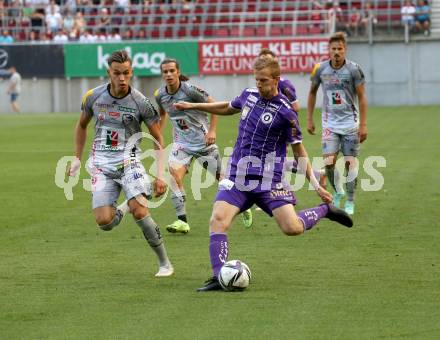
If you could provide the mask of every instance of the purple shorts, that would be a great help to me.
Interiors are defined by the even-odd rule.
[[[258,188],[248,191],[242,191],[237,189],[235,185],[231,188],[226,188],[222,187],[220,182],[219,190],[214,201],[224,201],[239,208],[241,213],[242,212],[250,208],[255,204],[270,216],[273,216],[273,210],[287,204],[296,205],[296,198],[293,192],[284,188],[268,190],[262,190]]]

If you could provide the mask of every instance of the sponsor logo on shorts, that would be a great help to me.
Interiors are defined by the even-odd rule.
[[[273,198],[281,198],[279,197],[285,198],[289,198],[291,195],[290,191],[286,190],[271,190],[270,196]]]

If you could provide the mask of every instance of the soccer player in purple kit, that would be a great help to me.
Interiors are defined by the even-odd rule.
[[[210,256],[213,275],[198,291],[221,290],[217,276],[222,266],[227,260],[229,247],[228,243],[227,232],[235,216],[255,204],[269,215],[274,217],[278,225],[285,234],[290,236],[299,235],[310,229],[322,218],[327,218],[349,227],[353,226],[353,221],[344,211],[329,204],[332,198],[331,194],[320,186],[314,175],[305,149],[302,143],[302,137],[298,122],[298,117],[285,96],[278,92],[278,84],[280,77],[280,67],[276,60],[258,58],[253,66],[257,88],[246,88],[240,95],[230,102],[200,103],[178,103],[174,105],[178,110],[191,109],[202,109],[218,115],[230,115],[241,112],[239,131],[232,155],[228,167],[227,176],[219,184],[219,190],[216,197],[210,222]],[[295,157],[303,159],[307,162],[299,161],[300,166],[306,163],[306,175],[309,180],[324,203],[312,208],[300,211],[297,215],[294,209],[296,199],[293,193],[281,180],[286,159],[287,144],[291,144]]]

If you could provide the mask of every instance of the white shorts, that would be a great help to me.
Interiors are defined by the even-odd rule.
[[[322,151],[324,155],[329,154],[337,154],[340,150],[344,156],[350,156],[357,157],[360,149],[360,145],[359,138],[357,130],[347,134],[339,134],[334,132],[329,129],[324,129],[322,133]]]
[[[168,162],[170,167],[176,167],[176,165],[185,166],[188,170],[194,158],[206,169],[211,172],[215,176],[220,175],[221,171],[221,161],[218,146],[214,144],[207,147],[203,149],[196,151],[189,150],[178,144],[173,144],[173,146],[169,156]]]
[[[143,194],[149,200],[152,196],[152,187],[144,167],[140,161],[131,161],[124,169],[109,172],[101,169],[96,169],[92,177],[92,205],[93,209],[104,206],[116,206],[122,188],[123,191],[127,200]]]

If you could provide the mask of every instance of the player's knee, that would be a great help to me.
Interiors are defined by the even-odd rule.
[[[148,209],[145,207],[141,206],[137,206],[130,212],[132,212],[133,218],[137,221],[143,219],[148,213]]]
[[[281,228],[284,234],[288,236],[297,236],[303,234],[304,230],[304,228],[301,222],[299,221],[287,221],[283,223],[282,222]]]
[[[113,226],[112,225],[113,218],[110,216],[97,216],[96,218],[96,222],[101,230],[105,231],[109,231],[112,230]]]
[[[228,225],[226,220],[224,214],[214,211],[210,219],[210,230],[213,232],[224,232],[228,229]]]

